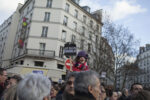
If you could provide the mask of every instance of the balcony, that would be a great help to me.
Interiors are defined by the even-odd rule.
[[[31,57],[42,58],[46,58],[51,59],[57,57],[55,55],[55,51],[47,50],[33,49],[26,49],[23,53],[13,58],[12,57],[12,61],[23,58],[24,57],[28,57],[26,56]]]
[[[47,50],[33,49],[26,49],[25,55],[30,56],[40,57],[49,58],[54,58],[55,56],[55,51]]]

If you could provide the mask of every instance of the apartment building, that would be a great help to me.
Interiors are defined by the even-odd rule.
[[[2,25],[0,25],[0,65],[1,67],[5,67],[6,68],[10,66],[11,59],[13,48],[14,41],[16,34],[17,27],[19,20],[18,20],[20,15],[19,12],[20,7],[21,9],[22,4],[18,4],[18,6],[16,10],[8,19],[4,21]]]
[[[144,86],[144,87],[149,88],[150,88],[150,72],[149,74],[150,70],[150,44],[146,44],[146,46],[144,47],[140,47],[139,53],[137,57],[138,65],[141,70],[141,71],[138,76],[138,80],[136,80]]]
[[[102,77],[101,81],[105,81],[103,82],[110,85],[113,85],[114,83],[114,77],[115,63],[115,59],[114,54],[112,50],[112,48],[109,44],[106,38],[102,37],[101,36],[100,43],[100,47],[99,51],[101,56],[99,56],[97,60],[99,63],[99,64],[95,70],[101,70],[102,72],[100,74],[106,73],[105,77]]]
[[[24,75],[31,72],[36,73],[41,73],[45,75],[49,76],[55,81],[62,79],[66,72],[66,69],[64,65],[66,58],[63,54],[63,47],[66,42],[74,42],[77,46],[77,51],[84,50],[88,52],[89,56],[89,64],[91,68],[95,59],[94,53],[100,54],[96,51],[100,48],[99,46],[102,28],[102,24],[101,20],[102,16],[102,11],[98,10],[94,12],[90,12],[90,8],[87,6],[81,7],[79,4],[80,0],[26,0],[23,6],[19,9],[20,15],[18,19],[18,25],[16,22],[17,29],[12,52],[11,63],[8,71],[12,73],[16,73]]]

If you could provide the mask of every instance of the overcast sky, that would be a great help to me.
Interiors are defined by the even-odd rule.
[[[133,33],[135,37],[141,41],[141,44],[139,45],[143,46],[147,43],[150,43],[150,34],[149,30],[150,26],[150,0],[80,0],[80,4],[83,6],[86,5],[90,6],[92,11],[98,10],[99,9],[103,9],[103,12],[108,12],[106,13],[110,14],[112,20],[117,24],[121,24],[129,28],[129,30]],[[24,0],[0,0],[0,24],[1,24],[14,12],[17,7],[18,3],[22,3],[23,5]]]

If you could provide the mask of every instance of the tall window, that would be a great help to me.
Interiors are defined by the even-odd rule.
[[[73,22],[73,28],[76,32],[77,30],[77,23],[75,22]]]
[[[46,7],[51,8],[52,6],[52,0],[47,0],[47,4]]]
[[[42,33],[41,37],[47,37],[48,29],[49,28],[44,26],[42,29]]]
[[[26,37],[28,37],[30,30],[30,26],[29,28],[28,26],[27,31]]]
[[[78,17],[78,11],[76,9],[74,15],[77,19]]]
[[[40,50],[39,54],[42,55],[44,55],[45,49],[46,44],[44,43],[40,43]]]
[[[96,30],[99,31],[99,25],[96,25]]]
[[[83,15],[83,22],[86,23],[86,19],[87,19],[85,15]]]
[[[88,52],[91,52],[91,45],[92,44],[88,43]]]
[[[64,16],[63,25],[67,26],[68,21],[68,17]]]
[[[90,23],[90,27],[93,28],[93,21],[91,19]]]
[[[92,40],[92,34],[93,33],[89,32],[89,40]]]
[[[44,21],[47,22],[50,20],[50,12],[45,12],[45,16]]]
[[[84,45],[84,40],[81,39],[80,47],[83,51]]]
[[[30,23],[32,19],[32,12],[30,15]]]
[[[85,27],[83,25],[82,30],[82,35],[85,35]]]
[[[62,33],[61,40],[66,41],[66,31],[64,30],[62,30]]]
[[[63,46],[60,46],[59,55],[60,58],[63,58]]]
[[[67,12],[69,12],[70,5],[66,3],[65,10]]]
[[[71,42],[75,43],[76,37],[75,35],[72,35]]]

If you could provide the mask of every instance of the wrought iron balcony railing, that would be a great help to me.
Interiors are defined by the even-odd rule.
[[[34,49],[26,49],[26,50],[25,54],[29,56],[35,56],[40,57],[53,58],[55,57],[55,51],[50,50],[46,50]]]

